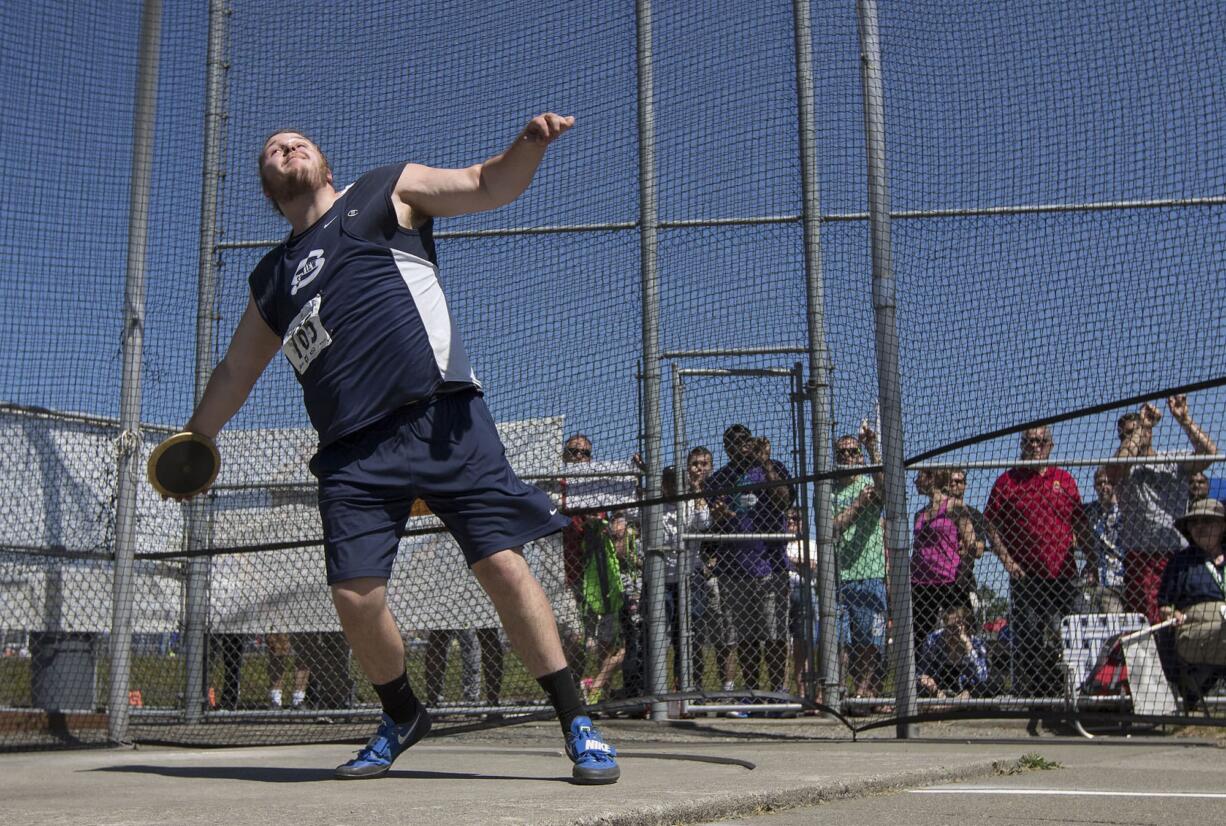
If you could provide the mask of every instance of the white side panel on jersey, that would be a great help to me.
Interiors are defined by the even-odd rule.
[[[419,315],[425,327],[431,347],[444,382],[469,382],[480,386],[470,363],[459,334],[452,321],[437,273],[437,268],[430,262],[402,251],[391,249],[392,255],[399,271],[412,297]]]

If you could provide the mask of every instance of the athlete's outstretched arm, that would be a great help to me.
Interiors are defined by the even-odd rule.
[[[417,164],[406,164],[396,185],[395,198],[411,211],[412,224],[416,225],[430,217],[447,217],[493,209],[510,203],[527,189],[550,143],[574,125],[574,116],[564,117],[551,112],[533,117],[506,150],[482,163],[463,169],[439,169]]]
[[[281,341],[260,315],[253,298],[249,298],[249,303],[234,333],[225,355],[214,371],[206,387],[203,397],[184,429],[214,438],[223,426],[243,405],[256,381],[281,346]]]

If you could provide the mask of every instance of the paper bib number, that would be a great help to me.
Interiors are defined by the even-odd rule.
[[[305,304],[290,325],[283,342],[282,351],[299,375],[303,374],[318,355],[333,342],[331,337],[323,326],[319,314],[323,297],[317,295]]]

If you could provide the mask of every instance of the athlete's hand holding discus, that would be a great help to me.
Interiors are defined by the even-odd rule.
[[[215,443],[216,435],[243,404],[259,376],[283,344],[281,339],[266,326],[253,302],[249,304],[232,338],[227,354],[213,371],[201,401],[181,432],[164,441],[150,455],[148,470],[150,483],[164,498],[185,501],[206,491],[216,480],[220,466],[220,456]]]
[[[207,490],[216,479],[220,465],[220,456],[214,440],[204,434],[183,430],[163,441],[150,454],[147,470],[150,483],[163,498],[185,501]]]

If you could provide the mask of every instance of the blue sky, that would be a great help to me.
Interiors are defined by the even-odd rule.
[[[438,166],[465,166],[503,148],[530,114],[549,109],[577,115],[577,127],[552,149],[532,189],[510,208],[440,223],[439,231],[636,221],[638,213],[633,6],[546,1],[529,7],[453,1],[429,4],[235,3],[230,25],[223,239],[278,239],[285,228],[259,195],[253,162],[262,137],[277,127],[297,125],[320,139],[342,183],[375,165],[410,159]],[[1147,2],[926,2],[882,5],[890,177],[895,210],[1222,196],[1226,169],[1223,5],[1209,0],[1158,9]],[[1226,373],[1222,347],[1226,208],[1219,207],[895,221],[894,237],[907,454],[1033,418]],[[0,232],[7,300],[0,309],[0,400],[116,416],[138,13],[135,4],[53,2],[0,8],[0,64],[12,91],[0,100],[0,150],[6,163]],[[565,414],[568,428],[591,433],[603,458],[625,457],[637,447],[636,372],[640,355],[638,235],[619,231],[439,242],[449,300],[499,419]],[[790,3],[657,3],[654,42],[660,214],[664,221],[797,214],[800,210]],[[161,425],[187,418],[192,393],[206,21],[202,3],[165,3],[150,244],[143,416]],[[801,227],[791,224],[666,230],[659,236],[663,349],[805,344]],[[821,206],[826,214],[862,212],[866,201],[854,3],[815,2],[813,25]],[[838,221],[822,225],[822,264],[838,430],[851,430],[877,399],[866,223]],[[790,451],[782,389],[772,382],[701,380],[694,385],[686,415],[692,440],[716,445],[724,425],[744,420]],[[292,373],[278,361],[233,426],[306,425]],[[245,278],[260,251],[224,253],[217,339],[224,345],[246,298]],[[1057,455],[1102,455],[1113,447],[1110,412],[1059,427]],[[1226,440],[1226,396],[1215,390],[1192,400],[1208,427]],[[1012,437],[959,452],[964,459],[1009,459],[1017,443]],[[791,365],[788,357],[736,359],[736,366]],[[971,498],[982,502],[991,474],[972,475]],[[686,364],[731,367],[729,358]]]

